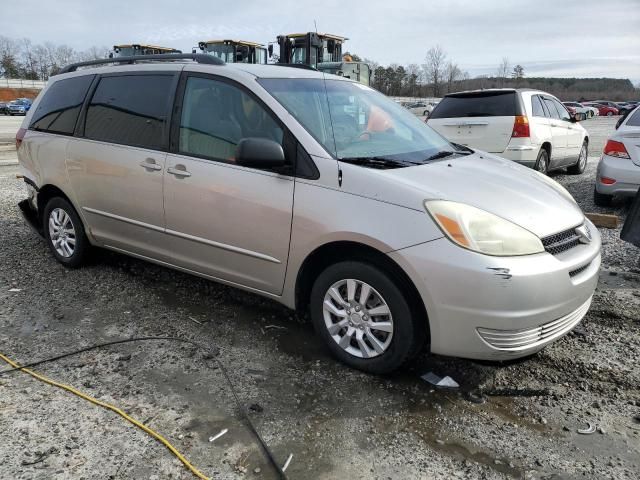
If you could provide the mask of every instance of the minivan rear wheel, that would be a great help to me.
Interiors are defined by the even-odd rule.
[[[349,366],[371,373],[382,374],[390,372],[398,368],[414,355],[422,344],[424,328],[420,328],[419,320],[413,312],[407,299],[391,277],[378,268],[366,263],[354,261],[345,261],[330,266],[319,275],[312,288],[310,299],[311,318],[316,331],[336,358]]]
[[[546,175],[548,172],[548,167],[549,159],[547,150],[543,148],[540,151],[537,158],[535,166],[535,170]]]
[[[73,268],[80,266],[87,258],[90,247],[83,225],[77,213],[73,207],[66,199],[59,197],[54,197],[47,202],[43,215],[43,229],[46,241],[55,258],[64,265]]]
[[[573,165],[567,168],[567,172],[570,174],[582,174],[585,170],[587,164],[588,152],[588,142],[584,141],[581,148],[577,162]]]

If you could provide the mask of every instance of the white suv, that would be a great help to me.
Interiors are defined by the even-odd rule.
[[[451,141],[501,156],[533,168],[543,173],[568,166],[568,173],[581,174],[586,167],[588,151],[588,135],[585,129],[576,122],[584,118],[584,114],[571,115],[558,99],[545,92],[527,89],[488,89],[455,93],[445,96],[429,117],[428,124]]]

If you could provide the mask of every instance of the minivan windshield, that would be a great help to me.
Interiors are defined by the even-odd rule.
[[[260,84],[297,119],[306,130],[331,154],[340,160],[375,168],[396,168],[419,164],[453,155],[464,155],[471,152],[460,147],[456,147],[418,119],[411,113],[383,95],[368,87],[354,82],[314,78],[267,78],[259,80]]]

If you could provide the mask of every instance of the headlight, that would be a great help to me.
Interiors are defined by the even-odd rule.
[[[573,203],[577,204],[577,203],[570,193],[561,185],[557,182],[553,180],[546,175],[535,170],[531,170],[538,176],[538,178],[542,180],[547,184]]]
[[[544,248],[539,238],[529,231],[509,221],[490,213],[463,203],[439,200],[426,200],[425,205],[426,209],[449,239],[463,247],[484,254],[498,256],[512,256],[533,254],[544,252]]]

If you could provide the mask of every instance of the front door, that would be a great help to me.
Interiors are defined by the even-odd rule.
[[[172,137],[174,153],[168,154],[164,179],[164,200],[167,238],[177,265],[236,284],[274,294],[281,294],[288,256],[294,193],[294,178],[277,172],[238,166],[234,161],[237,143],[244,137],[264,137],[283,143],[283,128],[262,103],[238,84],[204,74],[190,74],[185,76],[178,93],[178,102]]]
[[[70,139],[67,149],[67,169],[70,182],[91,232],[98,241],[107,246],[144,255],[154,256],[162,246],[164,225],[162,182],[168,144],[168,132],[167,115],[170,110],[177,76],[172,74],[123,74],[102,76],[88,105],[82,136]]]

